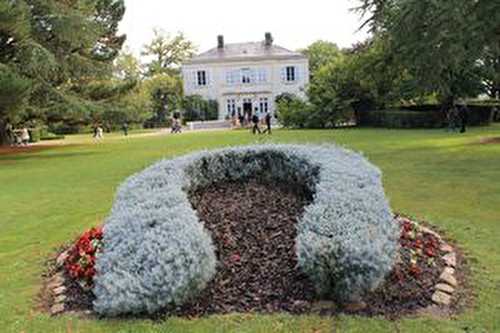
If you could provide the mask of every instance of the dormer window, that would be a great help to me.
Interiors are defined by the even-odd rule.
[[[207,72],[204,70],[199,70],[201,71],[197,71],[197,85],[200,86],[206,86],[207,84]]]
[[[289,82],[294,82],[296,79],[296,68],[293,66],[287,66],[286,69],[286,81]]]

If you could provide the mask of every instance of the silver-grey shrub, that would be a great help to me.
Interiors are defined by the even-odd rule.
[[[119,189],[110,215],[105,224],[104,233],[105,250],[98,258],[94,292],[96,296],[94,307],[97,312],[106,315],[130,313],[154,312],[167,306],[178,305],[199,294],[215,273],[216,261],[212,240],[200,222],[188,199],[188,193],[218,182],[247,180],[255,177],[263,182],[279,182],[305,192],[312,199],[298,223],[297,252],[299,265],[315,284],[320,295],[348,301],[356,300],[377,286],[392,269],[397,251],[398,230],[383,191],[380,171],[360,155],[335,146],[261,145],[200,152],[172,160],[165,160],[128,179]]]

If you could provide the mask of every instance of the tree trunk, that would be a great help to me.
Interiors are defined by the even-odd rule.
[[[6,126],[6,124],[4,120],[0,119],[0,146],[11,144],[10,143],[5,130]]]

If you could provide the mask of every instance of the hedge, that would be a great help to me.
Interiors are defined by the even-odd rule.
[[[363,125],[391,128],[441,128],[447,125],[446,115],[442,111],[438,105],[419,105],[417,106],[406,106],[400,109],[382,110],[367,112],[364,116]],[[468,123],[469,126],[485,126],[490,125],[493,120],[493,107],[484,105],[468,105],[469,110]]]
[[[172,160],[165,160],[128,179],[119,189],[112,211],[104,226],[104,251],[97,257],[94,293],[96,297],[93,308],[102,315],[118,315],[128,313],[154,312],[169,306],[178,306],[199,294],[215,273],[216,257],[211,237],[200,222],[188,199],[188,193],[205,188],[214,183],[232,181],[240,182],[253,178],[266,182],[286,183],[310,195],[312,202],[308,205],[298,223],[297,254],[299,266],[313,281],[320,295],[342,301],[358,300],[378,286],[392,269],[397,256],[399,229],[395,223],[383,190],[380,171],[359,154],[334,146],[263,145],[232,148],[197,153]]]

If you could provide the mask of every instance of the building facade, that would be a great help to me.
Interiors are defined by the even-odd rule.
[[[309,72],[308,59],[300,53],[291,51],[273,44],[272,34],[266,33],[265,40],[260,42],[225,44],[223,36],[218,36],[218,43],[217,47],[196,56],[183,64],[182,71],[185,96],[198,95],[208,100],[216,100],[219,105],[219,119],[241,115],[248,117],[254,114],[264,114],[269,111],[273,115],[276,109],[275,102],[276,97],[284,93],[294,94],[302,98],[306,97],[305,91],[309,80]]]

